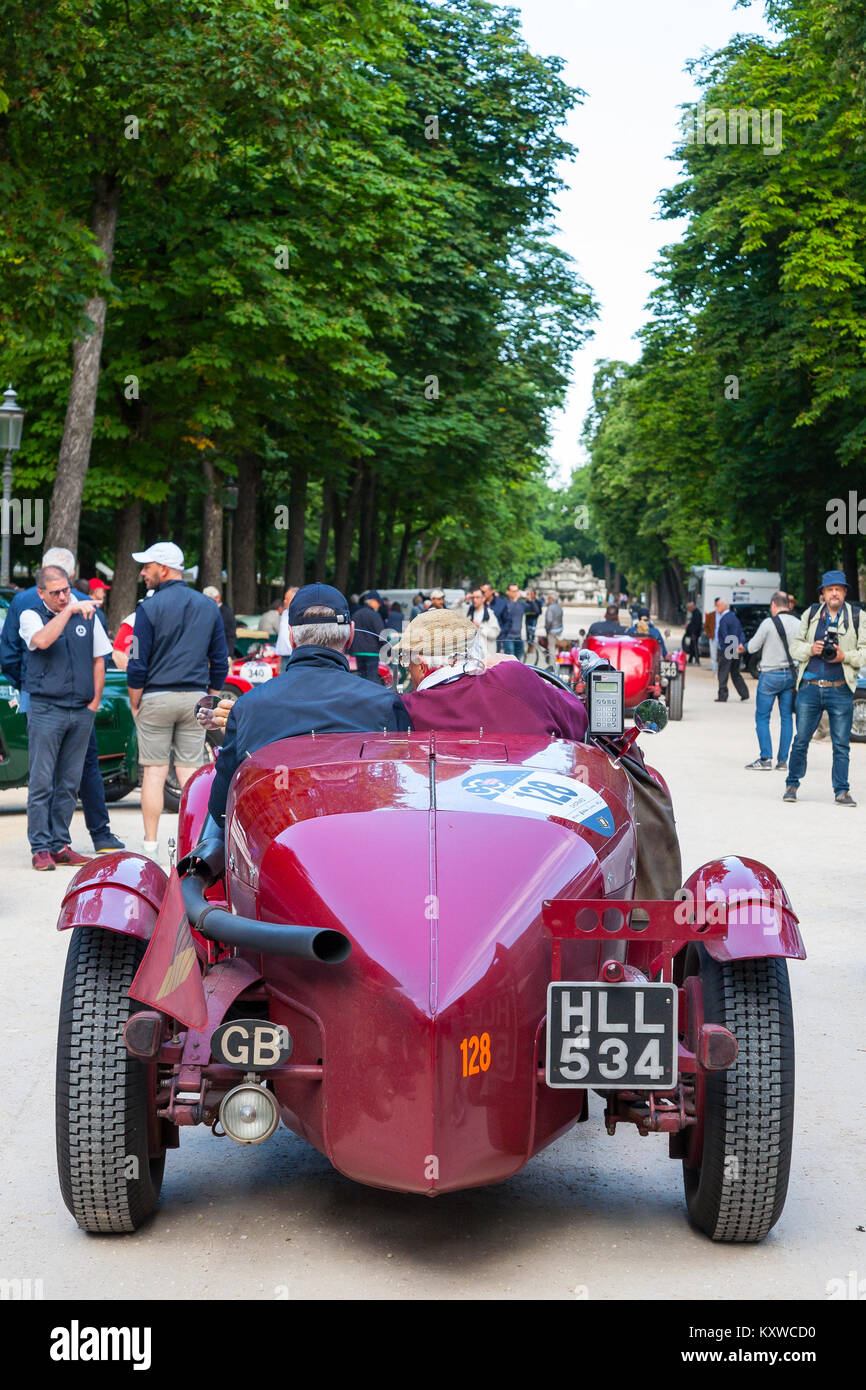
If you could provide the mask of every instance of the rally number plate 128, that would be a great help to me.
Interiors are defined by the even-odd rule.
[[[546,1082],[553,1088],[653,1090],[667,1090],[677,1085],[677,990],[674,984],[625,982],[613,985],[590,982],[551,982],[548,989]]]

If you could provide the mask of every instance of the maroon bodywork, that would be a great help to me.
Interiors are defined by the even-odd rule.
[[[750,860],[723,858],[700,868],[684,885],[694,899],[694,921],[673,902],[650,903],[649,927],[631,924],[636,854],[633,795],[628,776],[605,751],[588,745],[515,735],[347,734],[296,738],[271,745],[246,758],[234,776],[227,811],[225,895],[233,912],[262,921],[339,929],[351,939],[352,955],[338,966],[213,946],[194,933],[208,1001],[208,1027],[196,1033],[166,1025],[155,1067],[158,1116],[173,1125],[215,1122],[221,1100],[239,1075],[211,1059],[210,1037],[231,1006],[286,1026],[294,1044],[290,1061],[267,1072],[284,1124],[324,1153],[347,1177],[374,1186],[430,1195],[506,1179],[587,1113],[587,1091],[548,1088],[544,1077],[546,992],[549,980],[675,979],[678,953],[698,938],[718,960],[805,955],[790,902],[772,872]],[[59,927],[89,926],[149,937],[166,886],[163,871],[140,856],[117,853],[83,866],[64,898]],[[485,798],[485,779],[526,767],[565,776],[599,793],[605,808],[604,829]],[[651,1096],[649,1118],[630,1092],[608,1102],[607,1127],[626,1121],[674,1133],[696,1122],[687,1102],[695,1074],[732,1044],[725,1029],[698,1026],[692,1003],[693,1036],[680,1044],[681,1083],[674,1094]],[[179,856],[193,848],[204,820],[213,768],[205,766],[185,786],[179,817]],[[768,924],[761,912],[734,927],[712,899],[729,888],[771,896],[779,910]],[[575,909],[603,899],[620,907],[621,932],[575,930]],[[140,1038],[154,1034],[149,1014],[137,1028]],[[483,1038],[480,1064],[466,1044]],[[682,1015],[688,1019],[689,990],[680,988]],[[220,883],[207,893],[215,903],[223,897]]]

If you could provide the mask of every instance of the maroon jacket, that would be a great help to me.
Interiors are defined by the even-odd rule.
[[[560,690],[517,661],[507,661],[490,668],[478,675],[464,675],[452,681],[404,695],[403,701],[415,731],[471,731],[483,728],[485,733],[517,733],[554,735],[579,742],[584,740],[588,721],[584,705],[568,691]]]

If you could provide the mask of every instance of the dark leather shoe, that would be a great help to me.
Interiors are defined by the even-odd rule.
[[[53,861],[56,865],[71,866],[80,866],[89,862],[91,857],[82,855],[72,850],[71,846],[66,846],[61,850],[52,854]]]
[[[35,870],[40,871],[53,871],[56,867],[51,853],[46,851],[41,851],[32,856],[32,865]]]
[[[857,803],[856,802],[847,790],[836,795],[835,800],[836,804],[852,807],[856,807]]]

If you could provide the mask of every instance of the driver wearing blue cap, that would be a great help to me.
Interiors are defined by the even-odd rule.
[[[350,670],[346,654],[355,632],[346,599],[337,589],[324,584],[311,584],[300,588],[291,600],[288,612],[290,656],[283,674],[254,688],[236,702],[229,715],[209,799],[208,812],[218,826],[223,827],[229,786],[235,770],[248,754],[280,739],[314,733],[389,731],[408,731],[411,727],[408,713],[398,693],[358,679]]]
[[[782,800],[796,802],[797,790],[806,770],[808,746],[825,710],[828,714],[833,753],[832,782],[836,803],[848,807],[857,806],[849,790],[848,778],[850,737],[853,717],[854,693],[860,668],[866,663],[866,622],[861,609],[855,610],[846,600],[848,585],[843,571],[836,570],[823,573],[819,599],[803,616],[799,631],[790,644],[791,658],[799,663],[799,685],[796,703],[797,733],[791,748],[786,789]]]

